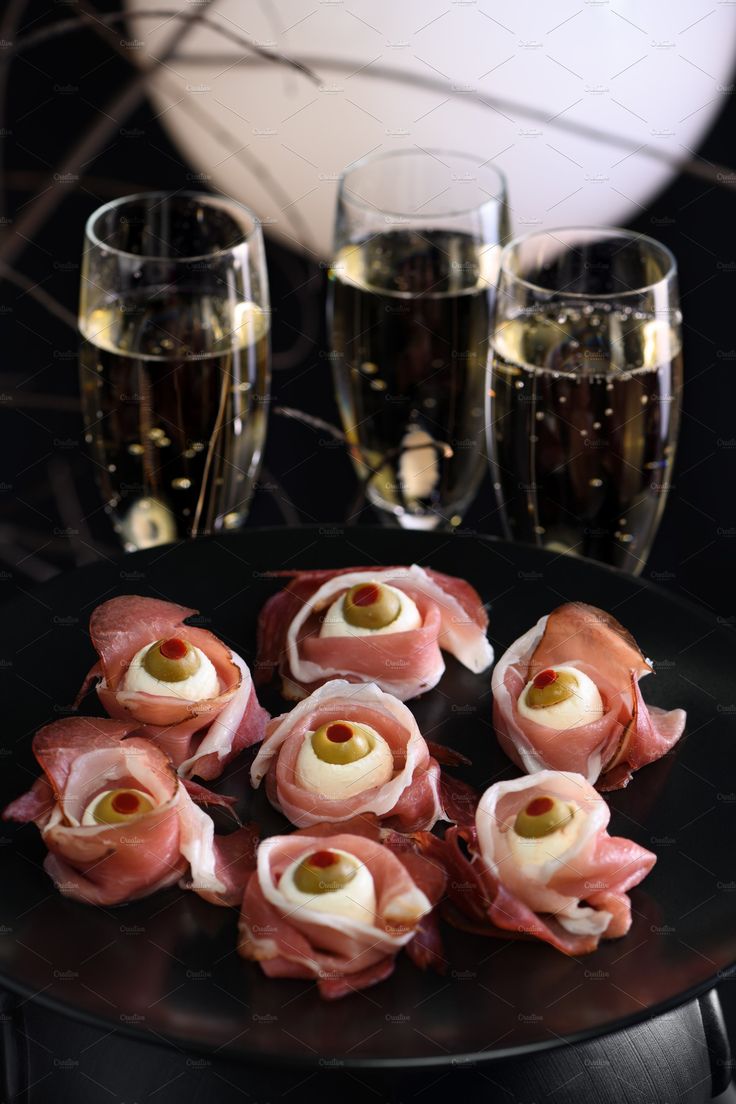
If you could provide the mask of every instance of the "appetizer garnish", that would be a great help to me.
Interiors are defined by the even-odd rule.
[[[415,602],[398,588],[375,581],[355,585],[334,601],[325,614],[320,631],[320,636],[325,637],[363,636],[410,631],[421,627],[422,619]]]
[[[563,802],[552,796],[545,794],[533,798],[517,815],[513,827],[515,833],[525,839],[534,840],[544,838],[568,825],[574,817],[577,807],[572,804]]]
[[[482,797],[477,810],[475,828],[449,828],[444,840],[423,832],[416,837],[421,848],[444,865],[448,875],[448,918],[453,925],[482,934],[536,937],[574,956],[595,950],[600,940],[622,937],[631,927],[631,904],[626,891],[640,883],[656,862],[656,856],[630,840],[609,836],[606,829],[611,815],[606,802],[581,775],[569,772],[542,771],[538,774],[491,786]]]
[[[437,755],[446,762],[460,763],[463,759],[447,749],[429,748],[410,710],[397,699],[370,684],[356,686],[343,680],[332,680],[315,691],[290,712],[272,720],[250,770],[252,785],[257,788],[265,778],[269,801],[302,829],[323,821],[340,822],[361,814],[373,813],[382,823],[406,832],[431,828],[438,819],[471,821],[478,796],[460,782],[441,773]]]
[[[530,773],[547,768],[576,771],[605,791],[628,785],[635,770],[662,757],[680,739],[687,719],[683,709],[666,711],[644,703],[638,681],[653,670],[625,629],[607,613],[581,603],[568,603],[553,611],[512,645],[496,664],[492,678],[494,727],[501,747],[518,766]]]
[[[334,721],[322,725],[312,734],[308,743],[315,755],[321,762],[333,765],[344,765],[353,763],[368,756],[376,744],[376,733],[364,726],[345,721]]]
[[[390,834],[383,845],[379,826],[365,817],[348,823],[339,835],[329,823],[262,841],[258,849],[257,867],[247,883],[240,920],[240,954],[258,963],[267,976],[301,978],[316,981],[321,996],[331,1000],[379,982],[393,973],[395,957],[403,947],[416,965],[443,968],[442,950],[432,910],[445,890],[445,871],[434,861],[392,844],[400,838]]]
[[[225,836],[215,836],[213,821],[193,799],[203,804],[229,804],[231,800],[212,794],[199,785],[181,782],[164,752],[151,742],[133,735],[135,725],[109,719],[69,717],[43,727],[33,738],[33,751],[44,773],[29,792],[12,802],[3,812],[3,818],[36,824],[49,851],[43,867],[64,895],[90,904],[115,905],[146,896],[178,882],[216,905],[240,904],[246,879],[253,868],[256,834],[253,826],[242,827]],[[100,792],[100,779],[104,778],[108,788]]]
[[[343,719],[320,725],[316,730],[305,735],[296,761],[296,782],[305,789],[328,798],[344,798],[384,784],[392,778],[394,771],[394,757],[388,742],[373,728]]]
[[[286,899],[301,908],[350,917],[363,923],[372,925],[375,921],[376,905],[376,896],[373,878],[367,867],[354,855],[344,850],[320,848],[293,862],[284,873],[278,885]]]
[[[149,812],[154,808],[154,803],[150,794],[137,789],[122,788],[104,791],[93,799],[84,811],[81,822],[83,825],[128,823],[131,819]]]
[[[145,645],[134,655],[122,680],[120,688],[124,694],[145,694],[191,702],[205,701],[217,698],[220,693],[220,682],[216,668],[202,649],[195,647],[178,636]]]
[[[155,679],[167,683],[181,682],[190,679],[201,668],[203,661],[214,669],[203,652],[179,637],[174,637],[156,642],[145,650],[141,662],[145,671]],[[130,669],[126,681],[127,682],[130,676]]]
[[[135,596],[115,597],[97,608],[90,618],[90,634],[100,660],[90,671],[78,697],[78,703],[93,682],[105,711],[115,719],[135,722],[135,734],[153,739],[169,756],[183,777],[217,778],[227,763],[242,749],[262,740],[267,715],[258,703],[248,667],[240,657],[209,631],[185,624],[183,620],[196,614],[195,610],[155,599]]]
[[[256,678],[262,683],[280,673],[283,696],[297,701],[330,679],[342,676],[352,682],[372,682],[402,700],[408,700],[436,685],[445,670],[441,650],[449,652],[476,674],[489,668],[494,654],[486,636],[487,616],[478,594],[466,581],[416,566],[369,569],[358,568],[296,573],[284,590],[270,598],[260,614]]]
[[[546,668],[528,682],[518,700],[517,707],[520,714],[542,725],[559,731],[579,727],[601,718],[605,712],[599,690],[590,677],[583,672],[570,667],[557,666]]]
[[[287,871],[286,882],[283,886],[285,892],[290,881],[301,895],[314,896],[343,890],[354,878],[361,864],[354,857],[344,852],[329,851],[323,849],[309,854],[297,863],[290,880]]]

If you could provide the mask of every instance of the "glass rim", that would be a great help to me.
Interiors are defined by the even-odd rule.
[[[448,210],[432,216],[423,216],[415,212],[391,210],[368,203],[353,193],[347,193],[346,182],[351,175],[368,165],[400,157],[411,156],[419,157],[423,155],[440,160],[442,155],[468,162],[476,162],[477,155],[442,147],[416,147],[404,148],[376,153],[370,153],[349,164],[340,174],[338,190],[340,198],[354,206],[370,212],[376,212],[398,218],[419,219],[426,217],[441,218],[458,217],[471,214],[494,202],[501,203],[506,202],[507,186],[505,174],[495,164],[491,158],[480,164],[475,164],[476,169],[488,169],[497,179],[498,191],[481,202],[463,208]]]
[[[85,241],[89,242],[97,248],[122,257],[132,258],[142,262],[152,261],[159,262],[163,261],[178,264],[195,262],[224,256],[247,244],[261,232],[261,222],[257,215],[244,204],[227,196],[193,190],[174,191],[158,190],[153,189],[125,195],[107,202],[94,210],[88,217],[85,223],[84,233]],[[117,208],[133,202],[148,199],[159,199],[162,203],[169,200],[178,199],[197,200],[209,205],[237,209],[245,214],[250,223],[250,227],[244,230],[240,239],[231,246],[194,255],[180,257],[155,253],[134,253],[111,245],[103,241],[95,231],[94,225],[100,217]]]
[[[566,226],[532,231],[517,236],[503,246],[499,263],[499,287],[502,276],[530,290],[553,296],[563,295],[567,298],[586,300],[612,300],[635,295],[641,295],[671,281],[678,274],[677,261],[670,248],[651,236],[622,227]],[[625,239],[630,242],[643,242],[660,252],[666,262],[666,267],[659,278],[649,283],[623,291],[599,293],[564,291],[533,282],[508,267],[508,259],[519,246],[536,238],[551,237],[573,233],[599,234],[603,237],[609,237]]]

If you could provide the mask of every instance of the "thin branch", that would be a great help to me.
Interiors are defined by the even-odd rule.
[[[77,493],[77,489],[71,465],[67,459],[57,456],[50,460],[47,467],[49,482],[57,507],[63,528],[66,532],[75,564],[79,566],[93,561],[99,558]]]
[[[277,177],[249,148],[236,148],[232,156],[248,170],[276,200],[279,205],[286,213],[286,217],[293,231],[305,247],[309,247],[311,232],[306,222]],[[240,147],[242,143],[238,136],[223,126],[218,115],[207,110],[199,103],[187,98],[180,103],[181,110],[193,119],[230,152],[233,146]],[[138,69],[137,63],[133,62],[129,51],[112,32],[96,10],[82,0],[77,0],[81,17],[124,60]],[[180,90],[175,81],[162,69],[153,68],[150,75],[176,99]],[[272,60],[270,54],[261,48],[255,48],[256,53]],[[300,72],[313,76],[301,67],[296,66]],[[249,40],[234,36],[247,45]]]
[[[59,178],[76,177],[84,165],[95,158],[106,141],[121,125],[121,119],[125,119],[137,109],[146,97],[146,81],[160,65],[171,57],[187,34],[205,16],[205,10],[214,0],[201,0],[200,5],[182,16],[178,27],[168,39],[159,59],[141,68],[105,106],[95,121],[74,146],[72,150],[49,177],[47,186],[33,203],[29,204],[22,215],[0,243],[0,260],[12,265],[16,257],[34,237],[61,202],[67,191],[55,183]]]
[[[16,270],[5,262],[0,259],[0,277],[20,288],[52,314],[74,330],[77,330],[77,320],[76,316],[41,287],[26,276]]]
[[[307,249],[314,253],[311,232],[307,223],[276,175],[249,148],[239,148],[231,156],[243,165],[276,201],[301,244]],[[200,102],[188,98],[178,105],[191,118],[196,119],[201,127],[230,151],[231,144],[240,140],[222,125],[217,115],[205,109]],[[174,81],[161,72],[156,78],[159,83],[166,84],[171,91]],[[178,95],[177,88],[174,95]]]
[[[101,195],[118,198],[124,190],[126,195],[147,192],[155,189],[156,185],[152,183],[138,183],[111,177],[104,177],[93,174],[79,174],[79,184]],[[9,170],[3,174],[5,183],[11,190],[36,193],[39,189],[39,185],[46,180],[46,172],[36,169],[23,169],[21,170]]]
[[[260,476],[256,484],[256,490],[259,484],[264,485],[264,489],[268,492],[275,501],[285,523],[291,526],[299,526],[303,523],[300,514],[293,501],[284,488],[282,483],[277,479],[269,469],[262,467]]]
[[[272,413],[297,421],[312,429],[327,433],[336,440],[347,445],[347,440],[344,432],[337,427],[320,418],[295,408],[280,405],[272,408]]]
[[[304,259],[291,251],[270,258],[270,265],[272,270],[276,261],[286,269],[285,277],[290,290],[289,294],[295,296],[300,308],[298,326],[288,326],[293,332],[293,340],[289,346],[272,353],[272,368],[275,372],[293,369],[303,364],[312,351],[318,339],[316,335],[320,335],[324,308],[322,302],[322,270],[309,258]],[[304,262],[307,266],[307,272],[312,274],[303,279],[304,272],[299,270]]]
[[[80,402],[78,394],[70,395],[59,395],[45,392],[25,390],[20,387],[16,377],[0,373],[0,388],[14,389],[13,400],[13,409],[34,409],[63,413],[80,414]]]
[[[718,187],[736,191],[736,169],[697,156],[681,159],[655,146],[635,144],[627,137],[561,116],[551,118],[548,111],[506,98],[463,90],[462,98],[494,112],[506,115],[514,114],[557,130],[576,135],[599,144],[612,146],[631,156],[641,156],[662,164],[687,176],[705,180]],[[379,63],[362,69],[362,74],[370,79],[380,79],[444,94],[452,94],[449,82],[433,76],[416,73],[403,73]],[[303,63],[311,68],[341,73],[353,67],[361,68],[361,61],[317,55],[307,55],[302,58]],[[228,55],[191,55],[176,53],[171,61],[202,66],[229,64],[235,67],[242,64]],[[246,63],[256,67],[263,63],[255,58]]]
[[[359,444],[349,442],[346,434],[337,427],[318,417],[295,408],[279,405],[272,408],[273,413],[299,422],[309,428],[327,433],[351,451],[359,453],[363,464],[375,475],[380,469],[371,467],[365,453]],[[401,444],[390,449],[382,455],[381,464],[392,463],[408,452],[430,450],[436,453],[438,459],[442,460],[453,458],[453,447],[447,442],[435,439],[414,444]]]
[[[9,0],[4,15],[0,21],[0,38],[4,43],[15,40],[18,27],[23,16],[28,0]],[[9,67],[0,68],[0,126],[5,128],[7,124],[6,111]],[[5,188],[0,188],[0,216],[5,215]],[[0,178],[3,172],[4,152],[5,142],[0,141]]]
[[[78,321],[65,307],[44,290],[36,294],[32,281],[16,269],[0,261],[0,279],[4,278],[20,287],[43,305],[53,314],[75,330]],[[80,177],[79,184],[87,186],[97,194],[117,198],[123,191],[127,194],[141,193],[153,190],[156,185],[150,184],[125,182],[111,178],[85,174]],[[289,348],[272,354],[272,369],[277,370],[289,369],[301,363],[308,350],[315,342],[306,333],[300,333]],[[40,181],[45,179],[45,173],[38,170],[9,171],[5,176],[5,183],[13,189],[36,192]],[[305,306],[301,329],[315,331],[319,323],[316,311]]]
[[[229,29],[204,14],[196,21],[234,44],[240,46],[269,63],[275,63],[286,66],[303,75],[318,87],[321,82],[319,77],[308,67],[298,60],[275,50],[266,49],[248,38]],[[0,67],[6,64],[16,55],[49,41],[84,29],[87,21],[79,17],[69,17],[25,35],[7,45],[0,57]],[[142,19],[191,21],[191,14],[173,9],[138,11],[120,11],[109,13],[95,13],[95,18],[101,23],[111,27],[127,21]],[[173,56],[167,56],[163,60],[173,60]]]

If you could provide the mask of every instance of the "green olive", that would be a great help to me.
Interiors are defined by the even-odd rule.
[[[355,585],[346,592],[343,601],[343,613],[345,619],[351,626],[374,630],[385,628],[398,618],[401,611],[401,599],[396,593],[380,583],[369,582]]]
[[[143,659],[143,666],[147,673],[159,681],[174,683],[184,681],[198,671],[201,662],[198,652],[186,641],[177,637],[156,641],[150,646]]]
[[[95,806],[93,812],[94,819],[100,824],[117,824],[126,822],[132,818],[151,811],[154,806],[150,798],[138,791],[131,789],[116,789],[105,795]]]
[[[526,694],[526,704],[533,709],[542,709],[559,703],[568,699],[577,693],[579,684],[577,678],[569,672],[563,671],[556,671],[550,668],[540,672],[534,679]]]
[[[532,839],[542,838],[565,826],[573,818],[573,808],[564,802],[549,795],[543,795],[533,798],[517,816],[514,825],[514,831],[523,838]]]
[[[334,851],[325,850],[315,852],[301,861],[294,874],[294,883],[297,889],[303,893],[313,895],[333,892],[343,888],[353,880],[357,870],[357,863],[344,855]]]
[[[311,743],[316,756],[325,763],[336,765],[344,765],[358,761],[368,755],[373,748],[375,741],[371,734],[363,727],[352,722],[341,720],[336,720],[322,725],[312,734]]]

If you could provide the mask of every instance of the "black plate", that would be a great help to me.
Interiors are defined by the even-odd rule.
[[[309,983],[268,979],[235,953],[236,914],[174,889],[116,910],[86,907],[59,896],[41,869],[44,851],[34,826],[4,828],[0,917],[0,979],[23,994],[97,1023],[251,1061],[351,1066],[488,1061],[615,1029],[676,1004],[707,986],[736,962],[736,892],[733,827],[736,804],[736,636],[716,618],[648,584],[583,561],[473,536],[409,533],[391,530],[325,529],[254,531],[146,552],[67,574],[4,607],[0,625],[0,676],[3,682],[0,793],[3,804],[28,787],[36,773],[29,742],[36,727],[65,712],[94,656],[86,632],[90,609],[116,593],[144,593],[200,607],[216,632],[252,661],[258,609],[276,586],[260,574],[267,569],[417,562],[468,578],[490,605],[491,635],[497,654],[548,610],[568,599],[582,599],[611,611],[632,631],[659,671],[644,684],[648,702],[688,708],[687,734],[671,755],[640,772],[626,791],[612,795],[612,830],[655,850],[660,860],[643,886],[633,891],[634,923],[629,935],[584,958],[568,958],[541,943],[492,940],[446,931],[451,970],[445,977],[420,972],[404,959],[388,982],[333,1004],[321,1001]],[[489,675],[474,676],[452,660],[438,688],[412,705],[424,733],[469,755],[475,764],[465,775],[480,788],[518,773],[499,751],[491,728]],[[241,795],[240,814],[258,819],[268,834],[286,827],[261,795],[247,790],[247,760],[230,770],[219,788]],[[263,701],[272,711],[282,707],[274,694]]]

